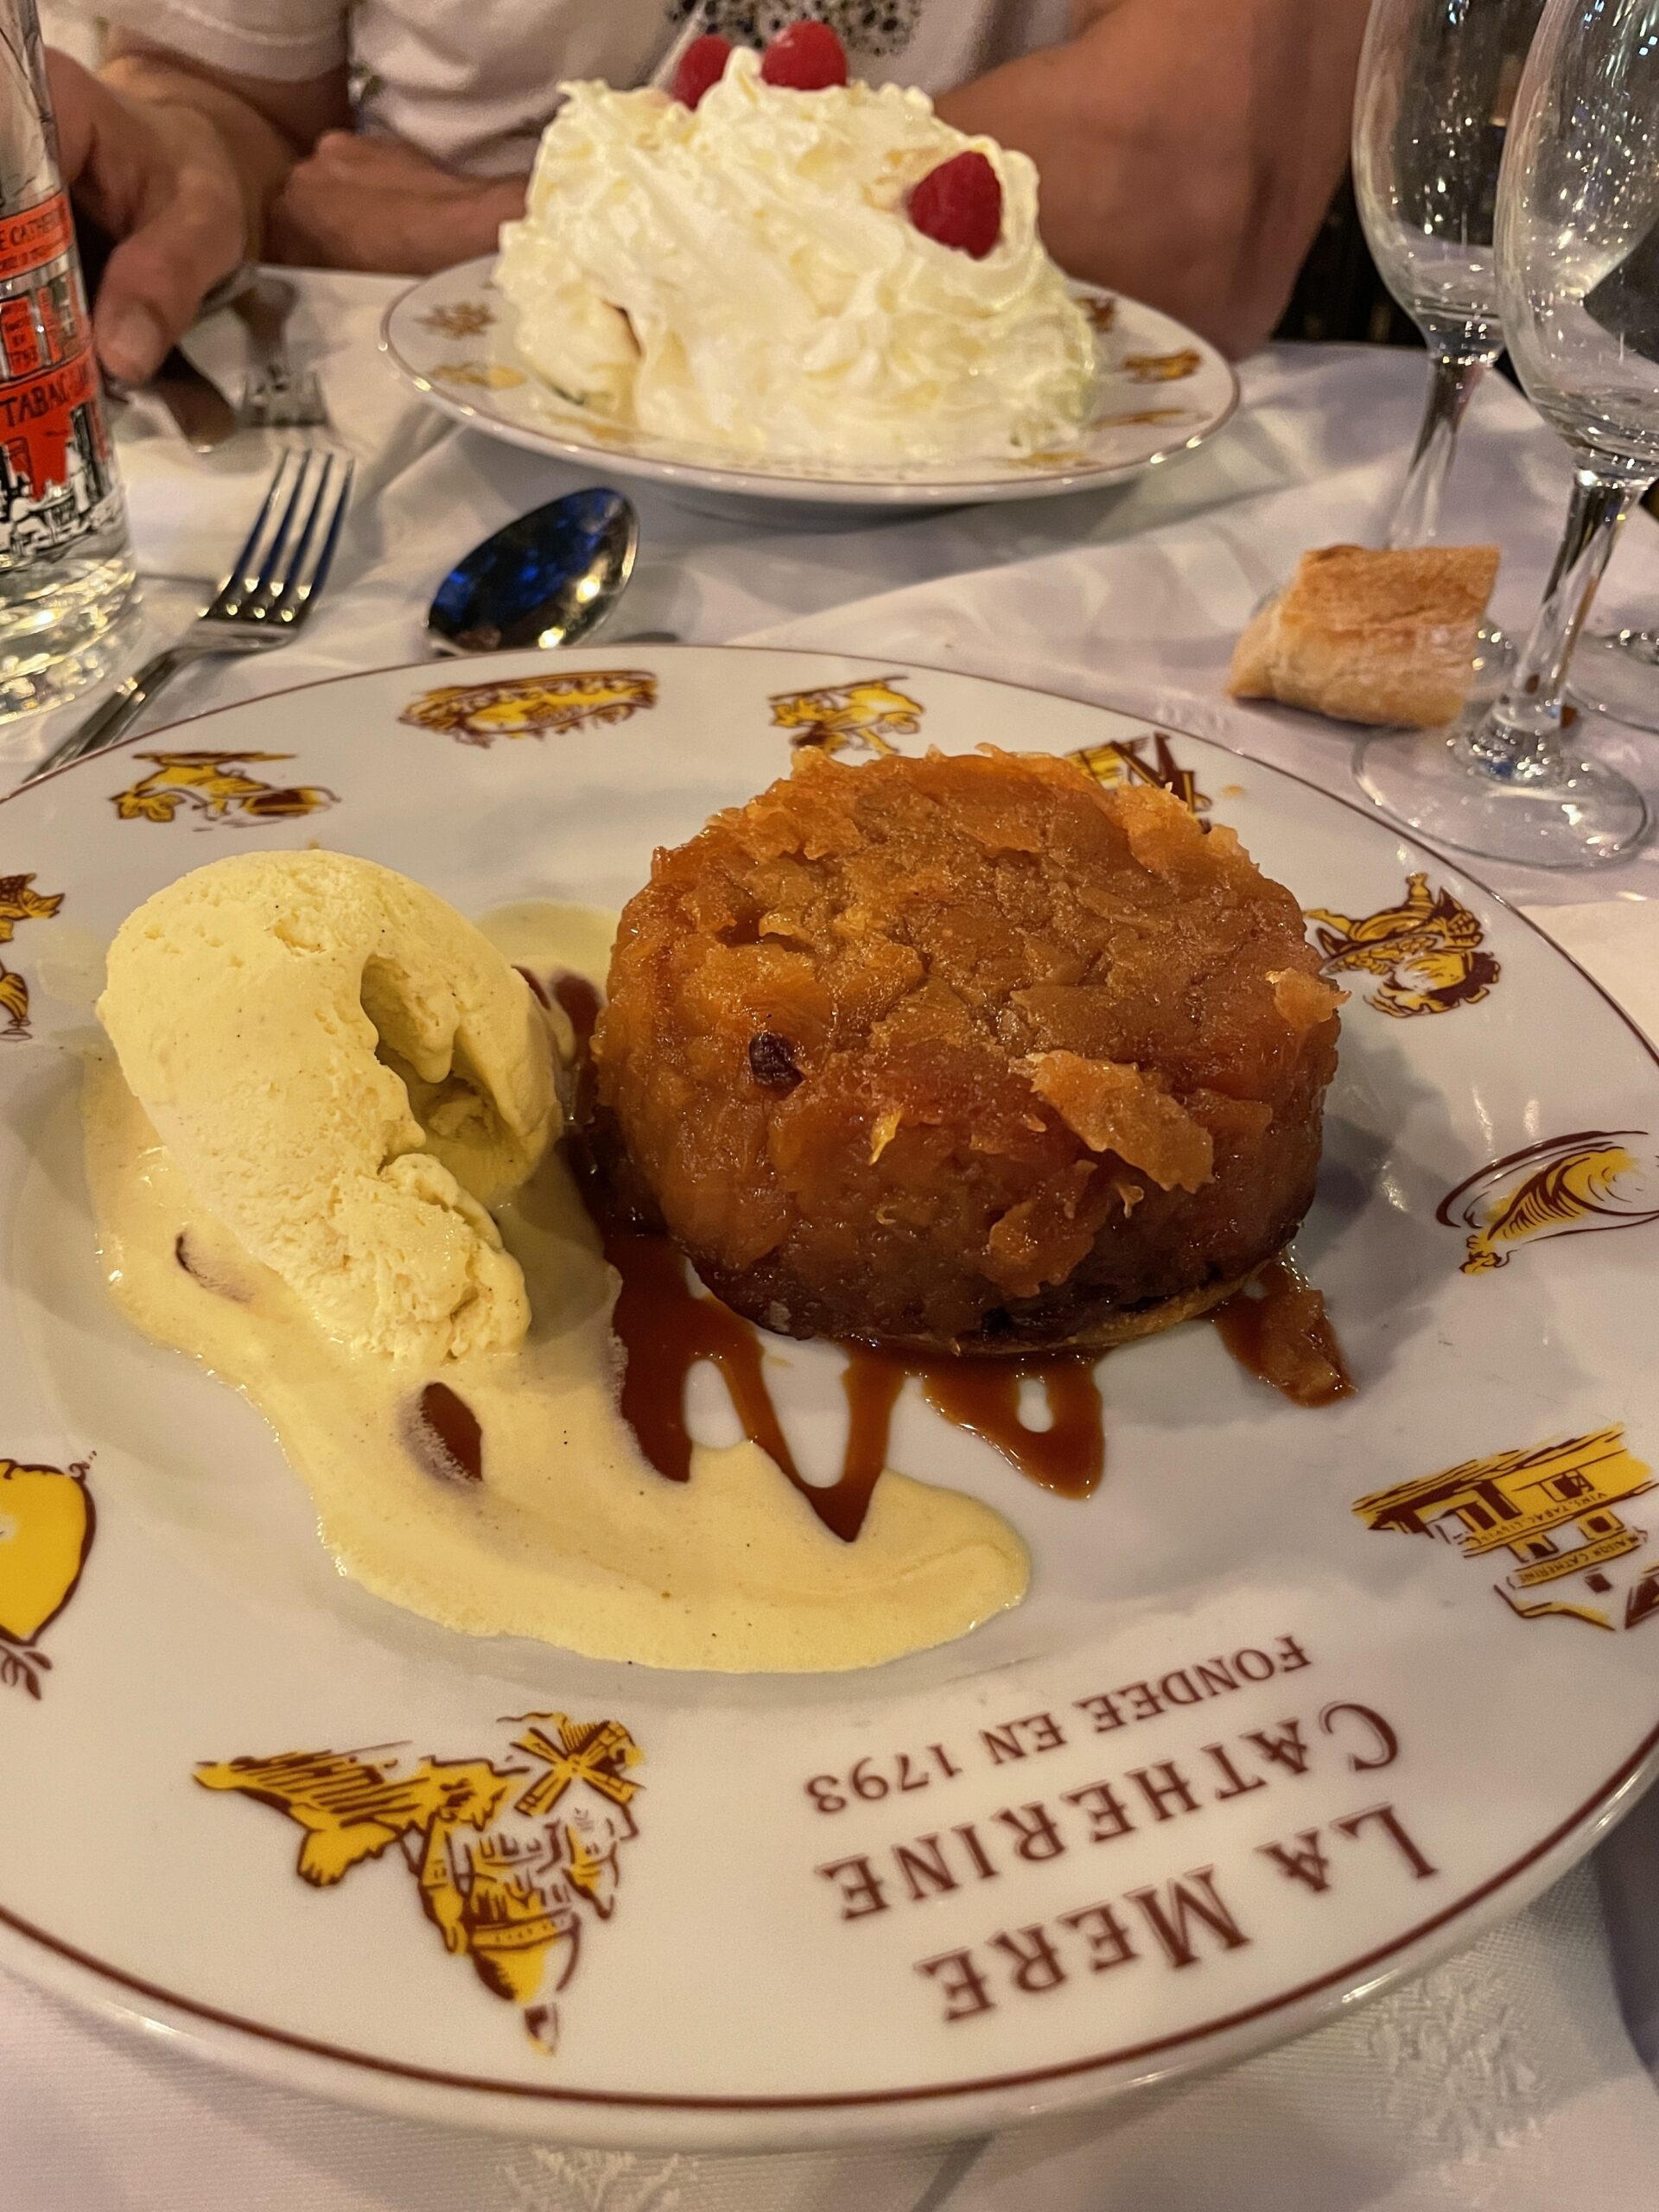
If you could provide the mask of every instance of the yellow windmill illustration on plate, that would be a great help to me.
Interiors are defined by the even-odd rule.
[[[44,894],[34,891],[35,877],[32,872],[0,877],[0,944],[11,941],[17,925],[24,921],[50,918],[57,913],[62,905],[65,893]]]
[[[416,318],[423,327],[447,339],[457,340],[480,334],[495,324],[495,312],[486,302],[467,300],[442,305]]]
[[[305,1831],[296,1870],[311,1885],[326,1888],[395,1845],[416,1880],[422,1904],[451,1953],[467,1956],[490,1993],[519,2006],[530,2037],[549,2053],[556,2048],[560,2022],[556,1999],[576,1970],[589,1916],[607,1921],[615,1907],[620,1848],[638,1833],[632,1806],[640,1786],[631,1772],[642,1756],[630,1732],[617,1721],[578,1722],[560,1713],[531,1713],[498,1721],[488,1755],[455,1760],[410,1757],[402,1745],[348,1752],[297,1752],[201,1764],[194,1778],[208,1789],[240,1792],[284,1814]]]
[[[185,810],[201,815],[198,828],[227,821],[246,823],[306,816],[337,803],[337,794],[319,786],[275,786],[248,772],[248,764],[282,761],[296,757],[281,752],[200,750],[190,752],[137,753],[132,758],[152,764],[152,772],[113,797],[118,818],[170,824]]]
[[[498,737],[541,739],[588,727],[617,724],[656,706],[658,679],[645,670],[612,669],[502,678],[475,684],[442,687],[423,693],[411,702],[398,719],[403,724],[441,732],[466,745],[488,748]]]
[[[436,365],[428,372],[433,380],[450,386],[495,391],[523,387],[529,381],[524,372],[505,363],[469,359]]]
[[[1195,348],[1186,347],[1159,353],[1126,355],[1121,364],[1122,372],[1135,383],[1152,384],[1179,380],[1195,374],[1202,365],[1202,357]]]
[[[1210,811],[1212,801],[1198,789],[1196,772],[1178,765],[1167,734],[1156,730],[1145,737],[1108,741],[1075,752],[1069,756],[1105,789],[1116,789],[1135,782],[1167,790],[1197,816]]]

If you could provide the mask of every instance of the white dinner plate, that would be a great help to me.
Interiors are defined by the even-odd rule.
[[[1659,1070],[1649,1046],[1579,969],[1478,883],[1359,811],[1268,766],[1093,707],[924,668],[760,650],[603,648],[381,671],[226,709],[73,766],[0,804],[0,1325],[8,1351],[0,1446],[0,1957],[55,1988],[169,2027],[264,2079],[398,2111],[597,2143],[730,2145],[963,2133],[1084,2103],[1286,2037],[1474,1937],[1584,1853],[1651,1775],[1659,1734],[1659,1388],[1651,1319],[1659,1217]],[[333,1569],[304,1493],[258,1416],[190,1361],[137,1338],[104,1294],[80,1167],[75,1096],[102,947],[135,904],[181,873],[226,853],[321,842],[404,869],[468,912],[543,897],[620,906],[666,843],[784,772],[799,740],[861,754],[932,745],[1084,754],[1096,774],[1177,782],[1296,892],[1347,1001],[1319,1198],[1299,1242],[1355,1369],[1357,1395],[1315,1412],[1273,1395],[1198,1322],[1106,1360],[1107,1476],[1086,1503],[1040,1491],[908,1396],[895,1429],[893,1464],[995,1504],[1031,1548],[1028,1600],[950,1647],[849,1676],[677,1675],[454,1634],[370,1597]],[[547,1816],[547,1856],[518,1900],[524,1959],[506,1988],[477,1911],[490,1820],[450,1828],[442,1921],[423,1855],[446,1789],[509,1776]],[[842,1362],[832,1346],[779,1345],[767,1357],[785,1426],[831,1419]],[[559,1963],[557,2048],[524,2031],[541,1944]],[[294,1782],[328,1758],[359,1824]]]
[[[382,324],[381,346],[414,389],[444,413],[509,442],[564,460],[601,465],[608,474],[645,478],[687,492],[794,503],[901,508],[1053,496],[1122,481],[1196,448],[1229,421],[1239,401],[1238,379],[1224,358],[1204,340],[1169,315],[1118,296],[1074,286],[1096,324],[1100,376],[1092,416],[1071,446],[1013,460],[860,467],[779,462],[748,465],[722,454],[620,429],[556,391],[537,375],[516,346],[512,306],[492,283],[493,257],[483,257],[420,282],[391,305]]]

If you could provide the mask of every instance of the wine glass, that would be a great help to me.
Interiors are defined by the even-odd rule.
[[[1429,354],[1429,387],[1422,423],[1389,535],[1392,548],[1432,543],[1460,423],[1479,380],[1503,351],[1504,340],[1494,265],[1493,228],[1497,181],[1510,109],[1544,0],[1375,0],[1361,58],[1353,126],[1352,162],[1359,213],[1374,258],[1391,295],[1421,328]]]
[[[1579,642],[1571,674],[1573,700],[1625,725],[1652,734],[1659,734],[1659,630],[1644,627],[1585,634]]]
[[[1567,526],[1539,616],[1499,700],[1484,712],[1469,710],[1446,731],[1378,734],[1361,744],[1356,772],[1376,804],[1433,840],[1504,861],[1546,868],[1579,867],[1619,858],[1642,842],[1650,823],[1642,793],[1609,767],[1580,753],[1580,715],[1564,699],[1567,664],[1624,517],[1659,471],[1659,0],[1548,0],[1516,99],[1500,181],[1496,228],[1497,289],[1511,356],[1524,390],[1573,453],[1575,481]]]

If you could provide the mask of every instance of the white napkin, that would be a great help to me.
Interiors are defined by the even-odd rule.
[[[210,455],[191,453],[156,400],[142,393],[118,413],[116,436],[137,567],[143,576],[216,581],[226,573],[246,536],[283,445],[334,442],[358,459],[358,504],[371,505],[381,488],[444,434],[444,422],[402,385],[373,344],[380,312],[405,288],[404,280],[306,272],[287,334],[291,355],[321,377],[331,418],[330,429],[237,433]],[[233,312],[225,308],[199,325],[185,341],[188,353],[235,404],[251,360],[245,330]]]
[[[1446,2212],[1503,2206],[1505,2212],[1649,2212],[1659,2197],[1659,2096],[1636,2057],[1612,2002],[1605,1944],[1590,1875],[1582,1869],[1457,1959],[1294,2044],[1184,2087],[1154,2092],[1105,2116],[999,2138],[977,2164],[957,2212]]]
[[[1605,903],[1564,905],[1523,908],[1638,1024],[1650,1039],[1659,1041],[1659,911],[1651,901],[1626,893]]]
[[[12,2212],[1649,2212],[1659,2197],[1659,2101],[1615,2009],[1593,1878],[1583,1868],[1460,1957],[1285,2049],[1187,2083],[1143,2093],[1099,2114],[1005,2132],[989,2142],[741,2157],[646,2154],[563,2149],[367,2116],[217,2074],[170,2037],[148,2039],[93,2024],[22,1987],[0,1988],[0,2171]]]

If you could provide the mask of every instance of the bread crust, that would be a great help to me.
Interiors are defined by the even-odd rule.
[[[1468,694],[1479,626],[1498,567],[1500,553],[1495,545],[1376,550],[1336,544],[1304,554],[1288,585],[1251,618],[1236,647],[1226,688],[1235,698],[1267,698],[1338,719],[1377,725],[1436,728],[1456,718]]]

